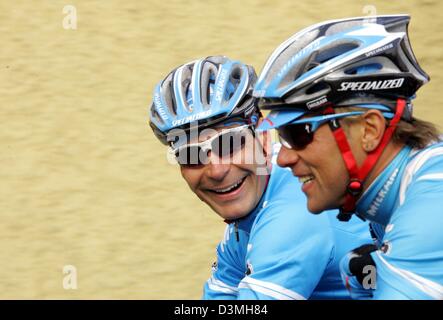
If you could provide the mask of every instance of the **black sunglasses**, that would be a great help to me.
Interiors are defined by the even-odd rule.
[[[321,125],[331,122],[334,123],[337,119],[351,116],[360,115],[364,113],[363,111],[353,111],[351,112],[335,114],[330,114],[297,120],[297,123],[289,124],[278,128],[279,138],[280,142],[285,148],[297,150],[301,150],[307,147],[313,141],[315,132]]]

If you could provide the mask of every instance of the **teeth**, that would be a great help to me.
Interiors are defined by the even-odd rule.
[[[303,176],[299,177],[299,181],[304,184],[305,183],[306,183],[314,179],[314,176],[312,175],[305,175],[307,176]]]
[[[239,181],[232,185],[224,189],[212,190],[215,191],[217,193],[224,193],[228,192],[237,187],[241,184],[244,179],[245,178],[240,179]]]

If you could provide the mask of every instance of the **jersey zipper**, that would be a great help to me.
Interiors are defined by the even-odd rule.
[[[238,241],[239,243],[239,236],[238,225],[239,223],[237,219],[234,223],[234,229],[237,243]]]

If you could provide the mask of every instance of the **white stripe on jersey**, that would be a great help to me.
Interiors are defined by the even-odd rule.
[[[228,285],[223,282],[212,277],[211,278],[207,280],[208,286],[211,290],[219,292],[234,294],[237,294],[238,289],[234,287]]]
[[[443,300],[443,286],[413,273],[409,271],[394,267],[390,264],[384,259],[379,251],[376,252],[379,258],[388,269],[405,279],[417,288],[434,299]]]
[[[443,147],[438,147],[426,150],[425,150],[419,154],[415,156],[415,157],[406,167],[402,179],[399,192],[399,201],[400,207],[404,203],[406,191],[413,178],[414,174],[431,158],[437,156],[443,155]]]
[[[228,224],[225,229],[223,239],[220,245],[222,252],[224,252],[224,247],[229,240],[230,236],[230,234],[232,231],[229,224]]]
[[[270,282],[261,281],[247,276],[239,283],[239,288],[246,288],[256,292],[258,292],[279,300],[306,300],[306,298],[296,292]]]
[[[417,179],[417,181],[424,180],[443,180],[443,173],[435,173],[433,174],[429,174],[422,176],[421,177]]]

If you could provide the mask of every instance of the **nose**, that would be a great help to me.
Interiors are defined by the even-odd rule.
[[[296,150],[289,149],[283,146],[281,146],[281,148],[278,154],[277,160],[277,164],[281,167],[291,167],[295,165],[298,161],[299,160],[299,156]]]
[[[211,179],[220,181],[224,179],[228,174],[229,173],[231,164],[229,163],[223,163],[222,159],[215,155],[211,155],[211,152],[209,152],[209,163],[206,167],[206,175]]]

